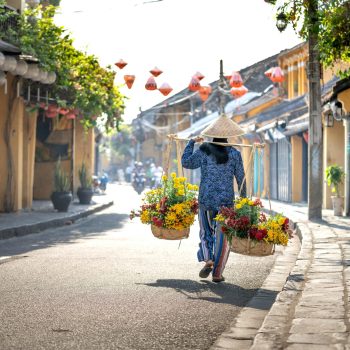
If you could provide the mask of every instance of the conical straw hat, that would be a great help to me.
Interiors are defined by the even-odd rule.
[[[240,126],[225,115],[224,114],[219,116],[216,120],[201,132],[201,135],[206,137],[215,138],[228,138],[237,136],[241,135],[245,133],[244,131]]]

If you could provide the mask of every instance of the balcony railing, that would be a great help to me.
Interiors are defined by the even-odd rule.
[[[19,46],[19,20],[20,18],[18,12],[14,9],[10,7],[5,5],[6,6],[0,6],[0,40],[8,44],[15,46]]]

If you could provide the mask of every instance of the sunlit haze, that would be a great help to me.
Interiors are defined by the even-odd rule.
[[[76,47],[98,57],[102,66],[112,65],[116,73],[116,84],[121,86],[120,91],[130,99],[126,101],[125,121],[129,122],[138,115],[139,108],[145,110],[186,88],[192,76],[198,71],[205,75],[207,83],[217,80],[219,75],[219,60],[223,59],[225,74],[248,66],[302,42],[291,28],[280,34],[275,25],[274,8],[262,0],[169,0],[146,2],[152,0],[102,0],[98,1],[86,0],[62,0],[60,11],[56,18],[57,24],[65,26],[74,38]],[[158,91],[149,91],[145,89],[145,83],[150,75],[149,70],[156,66],[164,72],[156,80],[159,87],[164,82],[169,83],[174,90],[166,98]],[[124,84],[123,74],[133,74],[137,77],[130,91]],[[121,58],[129,63],[122,71],[113,65]]]

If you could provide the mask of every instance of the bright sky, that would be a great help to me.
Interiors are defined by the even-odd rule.
[[[217,80],[219,76],[219,61],[223,59],[224,73],[232,73],[291,47],[301,42],[291,28],[280,34],[275,26],[274,7],[261,0],[168,0],[148,2],[153,0],[61,0],[61,14],[57,16],[56,22],[68,29],[74,39],[77,48],[97,56],[102,66],[112,65],[117,73],[116,84],[121,86],[120,91],[128,97],[124,119],[127,123],[137,116],[139,109],[145,110],[186,88],[194,74],[198,71],[204,75],[206,80],[202,80],[202,85]],[[156,79],[158,87],[165,81],[174,89],[166,98],[158,91],[149,91],[145,89],[145,83],[150,75],[149,71],[156,66],[164,72]],[[123,74],[135,74],[136,78],[133,87],[129,90],[124,83]],[[113,65],[121,59],[129,63],[122,71]]]

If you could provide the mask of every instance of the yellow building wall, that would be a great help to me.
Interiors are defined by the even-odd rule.
[[[334,121],[334,127],[324,127],[324,144],[323,154],[324,170],[327,166],[335,164],[340,165],[344,170],[344,150],[345,142],[344,125],[340,122]],[[323,204],[324,208],[331,209],[332,207],[331,197],[332,195],[331,188],[327,185],[326,180],[324,175]],[[344,192],[343,184],[340,188],[341,193],[345,193]]]
[[[23,174],[23,191],[22,204],[23,208],[31,208],[32,206],[33,195],[34,173],[35,154],[36,136],[37,112],[25,112],[23,122]]]
[[[25,110],[22,98],[14,97],[10,120],[10,124],[8,128],[9,132],[9,141],[11,153],[12,165],[12,169],[9,169],[8,155],[8,151],[5,143],[4,134],[6,127],[6,120],[8,113],[8,104],[11,93],[16,94],[17,89],[16,85],[13,85],[13,78],[9,73],[7,77],[8,83],[8,91],[5,95],[4,87],[0,87],[0,128],[1,132],[0,137],[0,148],[1,152],[0,163],[0,211],[4,211],[6,198],[9,196],[8,204],[9,202],[12,208],[6,208],[15,211],[22,209],[23,205],[24,176],[29,176],[29,174],[23,172],[23,168],[24,127],[24,116]],[[12,174],[8,174],[10,170]]]
[[[33,195],[34,199],[39,200],[49,200],[51,195],[54,190],[54,173],[56,162],[41,162],[39,163],[35,163],[34,172],[35,173],[34,178]],[[71,159],[61,160],[61,165],[63,169],[67,174],[71,174]]]
[[[73,178],[73,189],[74,195],[80,185],[79,176],[79,170],[84,162],[87,170],[90,177],[91,177],[94,171],[94,158],[95,160],[94,147],[95,143],[94,138],[94,130],[92,129],[85,131],[82,124],[76,120],[72,120],[72,126],[74,131],[73,152]]]
[[[23,0],[9,0],[5,1],[6,4],[18,10],[22,10],[24,9],[25,1]]]
[[[263,155],[264,167],[264,187],[262,191],[261,197],[264,198],[270,198],[270,146],[269,144],[265,144]]]
[[[33,199],[40,200],[49,200],[54,189],[54,171],[57,160],[48,160],[37,162],[35,162],[34,171]],[[74,138],[72,135],[72,121],[65,118],[53,120],[53,128],[47,140],[51,143],[68,144],[68,159],[61,159],[61,164],[63,169],[73,182],[73,160],[71,159],[72,155],[72,144]]]
[[[7,159],[5,143],[3,136],[3,132],[0,133],[0,148],[1,152],[0,161],[0,177],[1,181],[0,182],[0,211],[4,211],[4,204],[5,196],[7,185]],[[0,85],[0,130],[3,131],[5,128],[5,116],[7,108],[7,103],[8,95],[4,95],[4,87]]]
[[[292,193],[291,191],[292,198],[292,202],[301,202],[302,198],[302,165],[301,167],[302,161],[302,138],[298,136],[292,136],[291,139],[292,164]]]

